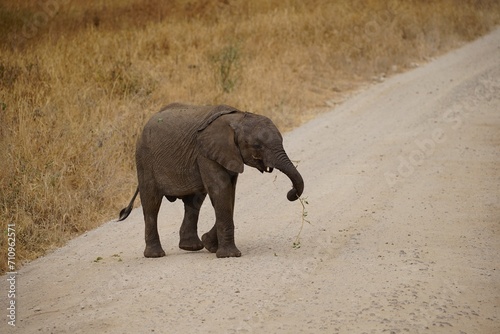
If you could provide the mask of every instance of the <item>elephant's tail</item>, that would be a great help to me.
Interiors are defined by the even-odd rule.
[[[128,206],[121,210],[119,214],[119,218],[118,221],[122,221],[127,218],[132,210],[134,202],[139,192],[139,188],[138,186]]]

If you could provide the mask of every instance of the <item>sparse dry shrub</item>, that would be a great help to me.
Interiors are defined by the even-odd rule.
[[[410,63],[423,61],[489,31],[499,23],[500,4],[493,0],[436,1],[370,0],[341,1],[301,0],[270,1],[208,0],[199,1],[119,0],[86,2],[55,0],[50,10],[43,7],[47,2],[32,0],[23,2],[8,0],[0,4],[0,117],[0,217],[3,232],[7,223],[15,223],[17,232],[17,262],[32,259],[62,244],[70,238],[113,218],[130,197],[136,185],[134,158],[135,141],[148,117],[165,104],[176,101],[203,104],[223,103],[271,117],[282,130],[288,130],[311,118],[325,108],[325,99],[339,97],[379,74],[404,70]],[[2,233],[0,239],[0,272],[6,269],[6,234]]]

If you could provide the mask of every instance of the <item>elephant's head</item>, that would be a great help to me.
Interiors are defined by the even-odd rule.
[[[240,173],[243,171],[243,164],[256,168],[261,172],[272,172],[275,167],[288,176],[292,183],[293,187],[287,194],[288,200],[293,201],[300,197],[304,188],[304,183],[302,177],[288,157],[283,147],[283,139],[279,131],[270,119],[263,116],[250,113],[237,112],[237,113],[224,114],[214,120],[201,131],[198,139],[202,154],[220,164],[229,170]]]

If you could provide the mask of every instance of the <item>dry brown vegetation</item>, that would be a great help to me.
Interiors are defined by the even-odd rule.
[[[404,70],[413,62],[420,62],[488,32],[500,21],[500,3],[495,0],[458,1],[450,0],[420,1],[345,1],[261,0],[251,1],[223,0],[187,1],[133,0],[93,1],[45,0],[20,2],[12,0],[0,3],[0,220],[2,224],[0,255],[0,272],[6,269],[7,249],[6,224],[15,224],[17,235],[17,263],[40,256],[49,249],[62,245],[68,239],[115,217],[131,196],[136,185],[133,156],[136,137],[148,117],[166,103],[177,101],[205,104],[224,103],[271,117],[282,130],[288,130],[311,118],[326,107],[325,100],[338,98],[376,76]]]

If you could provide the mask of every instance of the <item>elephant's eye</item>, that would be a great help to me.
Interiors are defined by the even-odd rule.
[[[254,144],[253,143],[252,148],[257,149],[262,149],[262,145],[260,144]]]

